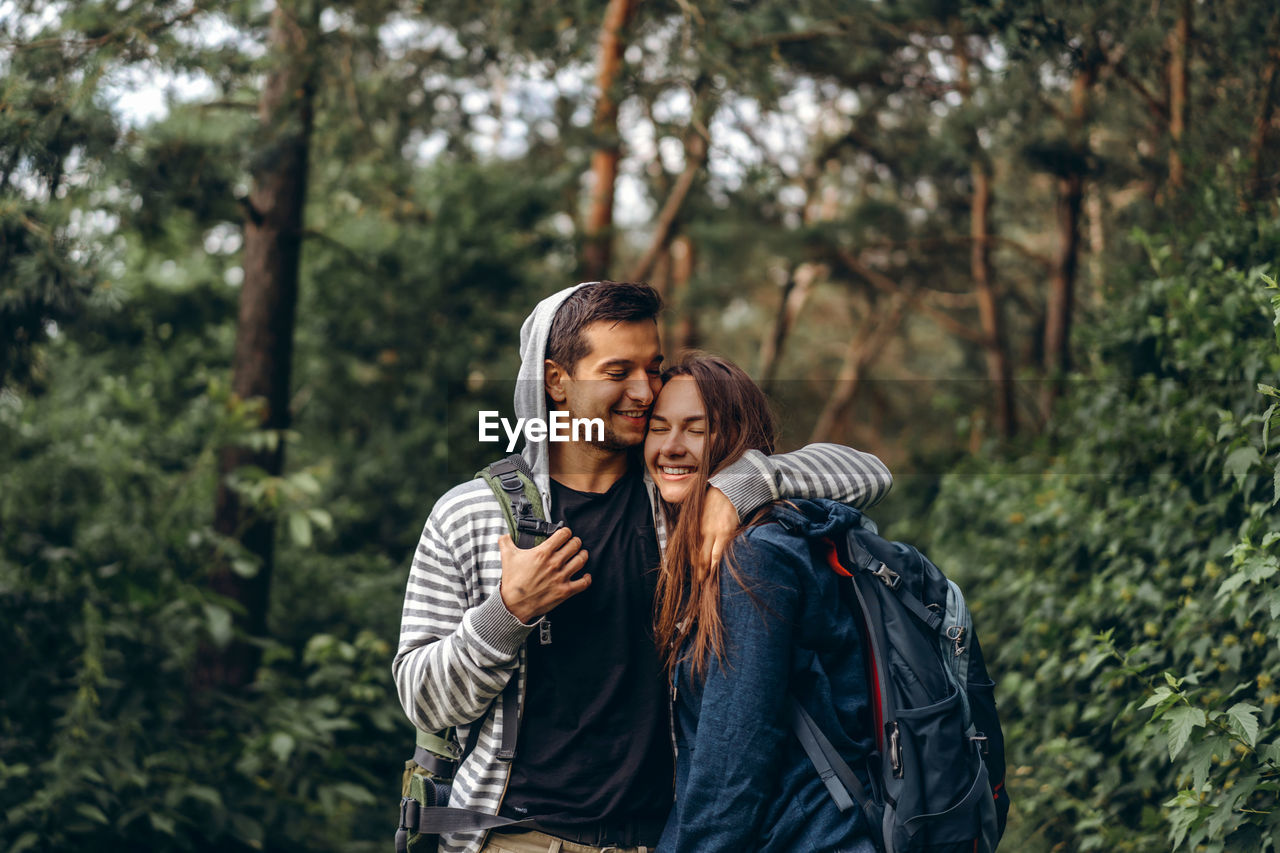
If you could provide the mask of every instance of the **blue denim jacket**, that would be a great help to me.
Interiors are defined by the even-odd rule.
[[[869,696],[857,626],[840,600],[839,578],[826,562],[819,538],[840,538],[858,517],[844,505],[826,501],[796,501],[775,506],[771,522],[751,528],[735,540],[732,557],[751,592],[744,591],[727,570],[721,576],[721,606],[726,648],[725,664],[712,660],[701,685],[692,680],[688,663],[682,663],[673,675],[677,755],[675,804],[658,848],[663,853],[854,851],[873,851],[864,820],[857,809],[841,815],[791,729],[787,713],[787,697],[794,694],[865,783],[864,758],[874,747]]]

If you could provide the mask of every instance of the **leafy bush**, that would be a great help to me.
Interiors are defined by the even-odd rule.
[[[0,399],[0,446],[5,447],[4,486],[0,496],[0,645],[5,651],[6,688],[0,696],[0,845],[10,850],[248,849],[295,840],[317,849],[347,848],[345,841],[384,832],[389,816],[370,807],[394,768],[391,731],[398,716],[385,672],[391,644],[369,632],[303,638],[300,653],[289,648],[287,635],[271,645],[255,694],[239,698],[194,694],[189,673],[199,642],[225,642],[230,632],[229,604],[205,590],[204,579],[219,541],[211,529],[215,447],[237,437],[237,423],[224,391],[199,366],[208,355],[200,335],[173,337],[135,326],[136,345],[129,369],[64,339],[51,356],[50,375],[58,377],[44,396]]]
[[[233,399],[227,383],[236,296],[223,275],[234,254],[201,251],[211,223],[173,214],[160,235],[123,235],[119,278],[42,348],[44,388],[0,391],[0,644],[6,659],[0,718],[0,850],[381,850],[392,842],[403,760],[412,752],[412,732],[393,693],[390,671],[409,555],[433,497],[478,467],[483,446],[449,456],[451,434],[473,435],[444,418],[451,409],[507,405],[510,384],[474,380],[480,370],[495,379],[514,373],[514,343],[523,313],[556,274],[550,259],[564,238],[546,235],[547,192],[536,180],[506,171],[456,165],[420,176],[422,196],[469,213],[396,224],[367,212],[324,211],[316,226],[341,235],[347,244],[316,243],[304,271],[294,432],[252,432],[251,404]],[[232,475],[240,493],[280,521],[268,638],[260,638],[264,659],[251,691],[237,696],[196,686],[192,667],[200,644],[231,640],[235,604],[208,591],[208,571],[227,550],[237,571],[257,571],[248,554],[212,529],[217,449],[230,442],[262,443],[288,440],[289,467],[280,478],[245,468]],[[442,347],[431,330],[473,328]],[[380,288],[370,293],[362,263],[378,265]]]
[[[1280,358],[1270,327],[1280,328],[1280,301],[1268,302],[1265,271],[1280,253],[1280,224],[1272,218],[1249,218],[1209,192],[1202,198],[1202,220],[1169,236],[1134,235],[1147,254],[1128,295],[1117,299],[1090,342],[1102,367],[1064,399],[1046,444],[1011,460],[974,461],[945,476],[920,537],[968,590],[995,674],[1009,748],[1010,788],[1016,811],[1007,843],[1012,849],[1142,851],[1180,847],[1191,850],[1276,849],[1280,687],[1272,679],[1280,663],[1280,596],[1273,506],[1280,495],[1274,442],[1275,413],[1273,380]]]

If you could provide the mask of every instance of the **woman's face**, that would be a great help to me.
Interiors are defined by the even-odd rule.
[[[686,498],[695,479],[698,466],[704,451],[707,433],[707,423],[705,409],[694,378],[685,375],[672,378],[663,388],[654,405],[644,446],[644,458],[649,474],[656,484],[663,499],[669,503],[678,504]]]

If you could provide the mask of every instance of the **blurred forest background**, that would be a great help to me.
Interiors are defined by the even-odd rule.
[[[1280,850],[1277,451],[1271,446],[1280,362],[1272,284],[1280,251],[1280,7],[1269,0],[984,0],[616,0],[551,2],[435,0],[0,0],[0,850],[387,850],[412,733],[394,698],[389,670],[410,554],[435,497],[501,452],[474,440],[476,409],[508,409],[519,321],[538,298],[579,279],[647,279],[666,292],[666,352],[694,344],[739,360],[775,395],[790,446],[827,438],[875,451],[895,468],[898,486],[877,514],[890,535],[920,543],[969,593],[998,688],[1009,743],[1010,851]]]

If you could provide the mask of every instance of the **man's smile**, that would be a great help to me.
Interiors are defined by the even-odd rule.
[[[615,409],[614,413],[629,420],[633,420],[642,425],[647,419],[649,413],[649,409],[645,408],[643,409],[637,409],[623,410]]]

